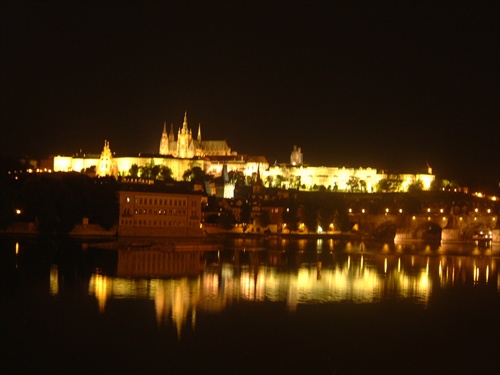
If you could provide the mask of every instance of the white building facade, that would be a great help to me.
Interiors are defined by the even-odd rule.
[[[397,191],[405,192],[412,184],[420,183],[424,190],[429,190],[435,178],[431,168],[427,165],[427,173],[411,174],[388,174],[370,167],[350,168],[343,167],[311,166],[303,164],[303,153],[300,147],[294,146],[290,156],[290,163],[270,166],[265,157],[240,155],[230,149],[226,141],[201,141],[201,127],[199,125],[197,139],[193,138],[187,122],[187,114],[185,112],[183,126],[179,129],[176,140],[172,129],[168,136],[165,123],[160,141],[159,154],[144,156],[134,156],[114,157],[111,151],[109,142],[105,141],[100,157],[96,156],[87,157],[79,155],[74,157],[56,156],[53,161],[53,171],[58,172],[86,172],[93,167],[97,176],[129,177],[133,166],[142,167],[155,165],[168,167],[172,172],[173,180],[181,181],[185,172],[195,167],[202,169],[207,175],[222,176],[224,172],[241,172],[244,176],[251,177],[259,176],[266,186],[312,190],[323,188],[333,191],[352,191],[375,192],[380,181],[387,179],[398,180]]]

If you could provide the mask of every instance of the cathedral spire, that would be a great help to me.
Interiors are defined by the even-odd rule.
[[[171,126],[169,135],[169,139],[171,140],[175,140],[175,135],[173,125],[173,123],[171,123]]]
[[[183,126],[183,130],[187,130],[188,126],[187,119],[187,111],[185,111]]]
[[[166,122],[165,120],[161,137],[159,150],[159,154],[162,155],[167,155],[169,152],[169,143],[168,145],[169,140],[168,135],[166,129]]]
[[[201,141],[201,123],[199,123],[199,124],[197,139],[200,143]]]

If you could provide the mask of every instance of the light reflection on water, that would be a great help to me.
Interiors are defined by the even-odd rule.
[[[120,361],[104,367],[103,373],[127,372],[135,357],[127,351],[130,345],[151,363],[152,373],[201,373],[214,359],[221,358],[221,346],[227,354],[210,373],[231,373],[249,352],[257,358],[279,350],[288,363],[279,363],[293,373],[302,373],[315,353],[320,358],[330,357],[331,363],[315,361],[316,373],[331,373],[338,368],[338,373],[390,373],[378,359],[389,355],[407,373],[416,363],[420,371],[431,363],[444,374],[450,362],[454,370],[462,368],[469,354],[482,369],[492,367],[488,356],[498,348],[496,336],[499,289],[499,249],[476,249],[464,246],[447,246],[414,244],[375,244],[335,241],[327,238],[320,241],[273,239],[266,242],[244,239],[227,241],[221,253],[181,252],[174,254],[150,250],[118,251],[78,245],[72,250],[62,245],[57,253],[44,253],[24,242],[12,243],[3,256],[2,268],[9,264],[13,275],[22,275],[14,281],[34,288],[35,295],[27,288],[11,288],[22,297],[10,300],[8,319],[9,339],[16,342],[9,353],[18,364],[25,343],[42,341],[48,345],[38,346],[29,353],[40,353],[39,358],[60,351],[70,359],[58,366],[67,370],[75,361],[90,368],[94,366],[78,354],[97,344],[94,354],[106,363],[108,351],[117,346],[115,357],[121,357],[120,370],[112,368]],[[401,342],[412,336],[410,346],[419,348],[419,353],[400,351]],[[180,354],[184,361],[163,360],[170,353]],[[198,365],[191,361],[194,351],[206,359]],[[364,360],[348,348],[361,346]],[[142,362],[133,368],[138,372],[144,368]],[[330,340],[331,348],[320,343],[325,339]],[[476,345],[479,339],[486,340],[486,346]],[[422,327],[414,322],[427,322]],[[438,340],[428,341],[433,334]]]
[[[218,253],[218,263],[210,265],[196,276],[171,278],[143,278],[149,268],[157,270],[160,266],[150,264],[150,260],[158,257],[143,252],[144,256],[139,255],[140,250],[132,257],[130,252],[118,252],[118,274],[122,268],[129,270],[126,277],[92,273],[87,291],[97,299],[100,312],[105,313],[106,304],[110,299],[141,298],[153,300],[159,325],[172,321],[180,337],[182,326],[189,322],[194,329],[197,311],[219,313],[229,306],[242,301],[263,302],[284,302],[289,311],[294,311],[301,305],[347,302],[357,304],[375,303],[385,300],[405,300],[415,305],[426,307],[436,290],[450,288],[457,284],[494,284],[497,291],[499,284],[497,266],[498,259],[492,256],[446,255],[440,246],[435,252],[427,245],[423,249],[406,255],[402,246],[395,246],[394,251],[386,243],[369,251],[365,244],[357,245],[347,243],[343,252],[333,253],[334,248],[327,244],[332,251],[313,263],[308,259],[302,259],[300,255],[308,251],[307,242],[301,241],[296,242],[299,260],[296,268],[284,268],[284,251],[234,250],[229,260],[220,260]],[[187,252],[175,260],[181,262],[199,260],[203,253]],[[51,293],[56,295],[58,288],[52,277],[58,274],[51,271]],[[323,251],[322,243],[316,243],[314,249],[317,254]],[[172,268],[192,269],[184,264]],[[138,269],[138,275],[131,274],[131,269]],[[132,260],[134,264],[127,264]]]

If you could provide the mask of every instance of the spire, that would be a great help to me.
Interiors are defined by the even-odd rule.
[[[166,122],[165,120],[164,124],[160,142],[159,150],[159,154],[162,155],[167,155],[169,152],[169,140],[168,135],[166,129]]]
[[[201,123],[199,123],[199,124],[197,139],[200,143],[201,141]]]
[[[188,125],[187,120],[187,111],[185,111],[183,126],[184,127],[182,128],[187,130]]]
[[[175,135],[173,125],[173,123],[171,123],[171,126],[169,135],[169,139],[171,140],[175,140]]]

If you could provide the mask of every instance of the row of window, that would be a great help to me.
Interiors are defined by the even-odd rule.
[[[138,226],[161,227],[186,227],[186,221],[166,220],[139,220],[125,219],[121,219],[120,225],[125,226]],[[187,227],[195,227],[199,226],[199,221],[192,220],[187,222]]]
[[[167,210],[157,209],[137,209],[133,211],[133,215],[157,215],[180,216],[185,216],[187,211],[184,209],[178,209],[180,210],[172,209]],[[122,216],[128,217],[126,216],[132,216],[132,214],[130,210],[130,208],[123,209]]]
[[[190,254],[192,253],[183,254],[172,252],[145,252],[138,254],[134,254],[128,258],[128,261],[126,267],[128,271],[143,272],[176,271],[181,271],[186,269],[190,269],[194,267],[199,267],[199,261],[198,254]]]
[[[187,206],[187,199],[163,198],[151,198],[139,197],[135,197],[135,204],[141,205],[170,206]],[[197,204],[196,200],[192,200],[191,205],[193,206]],[[128,204],[130,202],[130,198],[128,196],[126,200]]]

